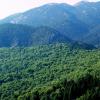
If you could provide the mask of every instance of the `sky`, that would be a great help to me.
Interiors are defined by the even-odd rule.
[[[47,3],[66,3],[71,4],[71,5],[76,3],[80,1],[82,1],[80,0],[0,0],[0,19],[2,19],[6,17],[15,13],[23,12],[32,8],[40,6]],[[88,0],[89,1],[100,1],[100,0]],[[86,0],[82,0],[83,1],[88,1]]]

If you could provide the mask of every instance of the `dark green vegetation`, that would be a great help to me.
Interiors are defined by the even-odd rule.
[[[22,24],[27,25],[34,27],[38,27],[45,26],[52,28],[64,35],[65,35],[69,38],[73,40],[81,41],[87,43],[92,44],[96,46],[100,46],[100,27],[100,2],[85,2],[83,1],[77,4],[72,6],[67,4],[60,4],[54,3],[56,4],[50,4],[44,5],[40,7],[32,9],[23,13],[16,14],[8,17],[3,20],[0,21],[1,24],[6,23]]]
[[[52,44],[50,45],[38,46],[33,47],[15,48],[1,48],[0,51],[0,100],[100,100],[100,50],[94,49],[95,50],[91,50],[81,49],[80,47],[73,45],[75,46],[68,44]]]

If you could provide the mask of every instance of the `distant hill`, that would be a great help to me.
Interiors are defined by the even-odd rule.
[[[64,42],[71,42],[71,40],[65,36],[61,34],[52,28],[46,27],[42,27],[34,28],[29,26],[23,25],[19,24],[21,25],[15,24],[4,24],[0,25],[0,47],[9,47],[22,46],[20,47],[25,46],[30,46],[37,45],[48,44]]]
[[[64,43],[71,44],[71,48],[73,49],[74,48],[92,49],[95,49],[95,46],[83,42],[75,41],[60,33],[54,29],[49,27],[43,26],[35,28],[34,28],[30,26],[18,24],[11,24],[7,23],[9,24],[4,24],[0,25],[0,47],[25,47],[34,46],[39,45],[37,46],[42,45],[60,43]]]
[[[61,3],[59,3],[47,4],[37,8],[32,9],[23,13],[19,13],[14,15],[12,15],[0,21],[1,24],[6,23],[20,24],[27,25],[34,27],[39,27],[44,26],[52,28],[61,34],[65,36],[66,36],[72,40],[80,41],[84,42],[88,44],[92,44],[98,47],[99,45],[100,44],[98,35],[94,35],[100,33],[100,28],[98,28],[100,24],[100,2],[85,2],[83,1],[78,3],[73,6],[67,4]]]
[[[87,2],[81,1],[83,2],[80,2],[75,5],[76,11],[76,15],[78,18],[80,20],[86,24],[87,24],[91,31],[91,28],[96,27],[98,25],[100,25],[100,9],[99,11],[100,7],[100,2]]]
[[[1,23],[8,23],[21,24],[25,24],[30,25],[34,27],[46,26],[48,27],[55,28],[55,30],[56,30],[63,34],[67,36],[69,36],[69,38],[73,38],[72,37],[75,39],[81,35],[82,34],[87,32],[88,30],[86,26],[87,25],[83,23],[85,22],[80,21],[75,15],[75,10],[76,8],[72,6],[65,4],[59,4],[53,3],[55,4],[50,4],[44,5],[40,7],[32,9],[23,13],[11,16],[8,17],[1,21]]]

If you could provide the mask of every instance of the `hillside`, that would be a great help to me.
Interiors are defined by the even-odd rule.
[[[100,33],[100,29],[96,29],[100,24],[100,2],[85,2],[83,1],[78,3],[77,4],[72,6],[67,4],[61,3],[56,4],[58,3],[44,5],[40,7],[31,9],[32,10],[27,11],[23,13],[16,14],[8,17],[0,21],[1,24],[6,23],[23,24],[25,24],[33,27],[37,27],[46,26],[54,29],[60,33],[67,36],[69,38],[73,40],[81,41],[83,42],[92,44],[96,46],[99,46],[100,42],[92,42],[95,41],[97,38],[97,41],[99,41],[98,36],[94,34],[98,34]],[[88,38],[88,36],[89,34],[89,37],[93,37],[95,38]]]
[[[56,4],[49,4],[41,6],[42,7],[35,8],[20,14],[16,16],[15,15],[11,16],[10,16],[7,18],[1,21],[1,23],[8,23],[21,24],[25,24],[30,25],[34,27],[47,26],[53,28],[63,34],[67,36],[69,36],[69,38],[73,36],[74,39],[76,36],[75,34],[77,33],[77,36],[81,34],[84,33],[86,33],[88,29],[87,30],[86,24],[83,23],[85,22],[80,22],[80,20],[78,20],[78,18],[74,15],[76,14],[73,14],[75,7],[65,4],[58,4],[54,3]]]
[[[67,43],[72,42],[72,40],[61,34],[59,32],[52,28],[44,26],[35,28],[25,25],[17,24],[3,24],[1,25],[0,26],[0,47],[17,47],[15,46],[24,47],[38,45],[48,44],[57,43],[62,43],[66,42]]]
[[[68,4],[62,3],[54,3],[43,5],[39,7],[31,9],[22,13],[18,13],[7,17],[0,21],[0,100],[100,100],[100,2],[92,2],[82,1],[72,6]]]
[[[100,50],[91,50],[81,49],[80,47],[74,48],[72,48],[73,46],[69,44],[54,44],[52,45],[48,45],[31,47],[19,48],[1,48],[0,51],[0,96],[1,100],[10,100],[8,99],[15,100],[49,100],[60,100],[60,98],[64,99],[68,98],[68,100],[72,100],[77,98],[77,100],[85,100],[80,98],[90,98],[93,100],[99,100],[100,98],[99,92],[100,88],[99,86],[100,80],[100,60],[99,62],[100,56]],[[89,99],[84,99],[87,100]]]

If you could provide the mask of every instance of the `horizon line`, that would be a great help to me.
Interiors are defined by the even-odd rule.
[[[73,4],[71,4],[64,2],[60,3],[62,2],[55,2],[42,4],[35,6],[31,8],[27,9],[23,11],[16,12],[8,15],[4,17],[0,18],[0,20],[2,20],[6,18],[14,15],[23,13],[28,11],[34,9],[47,5],[54,4],[64,4],[72,6],[74,6],[79,3],[84,2],[89,2],[93,3],[96,2],[100,2],[100,1],[91,1],[93,2],[89,1],[82,1],[84,0],[77,2]]]

